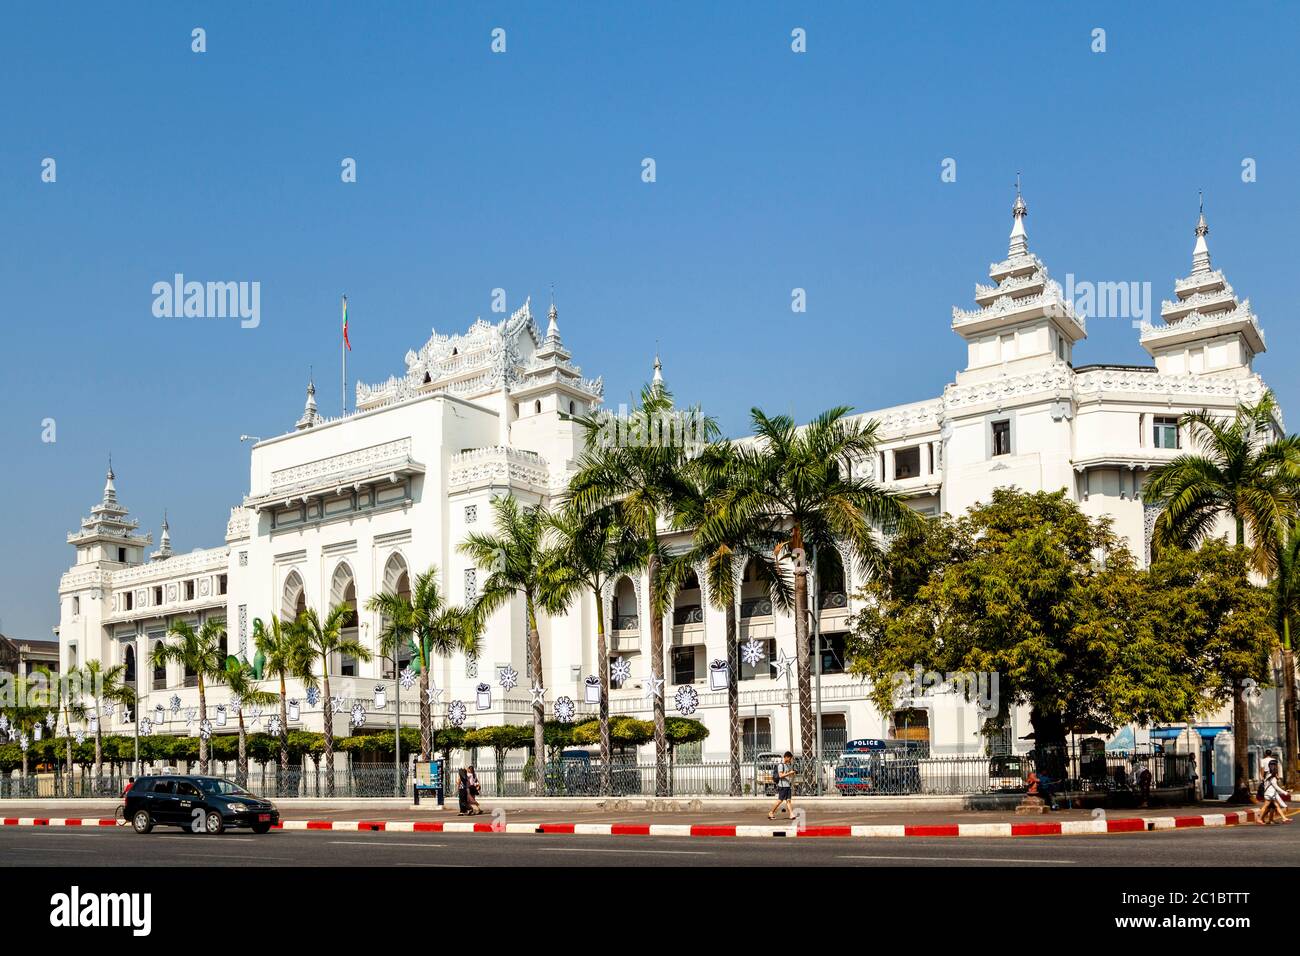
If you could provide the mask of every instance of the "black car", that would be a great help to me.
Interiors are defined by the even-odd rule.
[[[177,826],[187,831],[218,834],[228,827],[248,827],[255,833],[264,834],[280,821],[279,812],[272,803],[257,797],[231,781],[216,777],[189,775],[159,775],[139,778],[125,795],[125,815],[137,833],[149,833],[155,825]]]

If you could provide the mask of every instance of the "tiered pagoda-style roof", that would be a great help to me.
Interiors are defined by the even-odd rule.
[[[138,535],[139,521],[127,518],[129,510],[118,502],[114,481],[115,475],[110,462],[106,477],[106,481],[101,502],[91,508],[89,517],[83,518],[78,531],[70,532],[67,537],[68,544],[85,545],[101,541],[142,546],[152,544],[152,534]]]

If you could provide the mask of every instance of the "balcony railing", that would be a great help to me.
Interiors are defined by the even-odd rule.
[[[830,591],[819,594],[819,606],[821,610],[841,609],[847,607],[847,596],[844,592],[838,591]]]
[[[681,626],[695,624],[702,624],[704,620],[704,616],[702,607],[698,605],[677,607],[674,611],[673,622],[674,626]]]
[[[614,619],[614,631],[631,631],[639,629],[639,617],[636,615],[616,615]]]
[[[767,616],[771,616],[773,612],[773,606],[770,598],[758,598],[747,601],[743,601],[741,605],[741,618],[749,618]]]

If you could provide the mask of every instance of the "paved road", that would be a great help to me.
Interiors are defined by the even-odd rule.
[[[275,832],[260,837],[241,831],[212,836],[162,829],[143,837],[125,829],[0,828],[0,867],[51,866],[383,866],[387,867],[530,866],[634,866],[638,867],[725,866],[983,866],[1020,865],[1045,868],[1087,866],[1193,867],[1198,866],[1300,866],[1300,824],[1094,836],[1025,838],[783,839],[636,837],[506,834]]]

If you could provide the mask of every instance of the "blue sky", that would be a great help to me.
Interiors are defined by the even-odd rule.
[[[528,4],[150,4],[6,5],[0,12],[0,219],[5,323],[0,459],[9,540],[0,553],[0,631],[46,639],[57,620],[56,580],[74,557],[63,537],[98,498],[111,449],[122,499],[154,534],[167,507],[178,551],[221,543],[228,510],[247,490],[246,433],[268,436],[292,427],[313,365],[323,412],[338,412],[338,296],[348,292],[353,320],[349,376],[375,382],[401,370],[404,351],[491,313],[492,289],[545,304],[553,282],[564,338],[587,374],[605,376],[607,403],[615,405],[647,378],[657,342],[669,384],[681,399],[702,402],[732,435],[744,432],[752,404],[805,419],[836,403],[867,409],[936,396],[965,358],[949,316],[1005,253],[1015,172],[1023,170],[1031,245],[1058,278],[1151,282],[1156,304],[1189,269],[1198,188],[1205,189],[1214,261],[1259,314],[1271,348],[1256,364],[1297,418],[1294,262],[1300,200],[1293,8],[1260,4]],[[261,282],[261,324],[153,317],[151,286],[179,272],[193,279]],[[1128,320],[1095,319],[1074,362],[1147,362]],[[358,182],[340,182],[342,158],[357,160]],[[790,311],[792,288],[807,289],[807,313]],[[207,53],[191,53],[192,28],[207,30]],[[793,28],[807,30],[807,54],[790,51]],[[57,160],[57,183],[40,182],[43,158]],[[506,29],[506,54],[490,52],[493,28]],[[655,158],[657,182],[641,182],[642,158]],[[957,182],[940,182],[941,162],[956,159]],[[41,442],[44,418],[57,420],[57,442]],[[1242,182],[1243,158],[1257,161],[1257,182]],[[1106,53],[1091,52],[1096,27],[1106,29]]]

